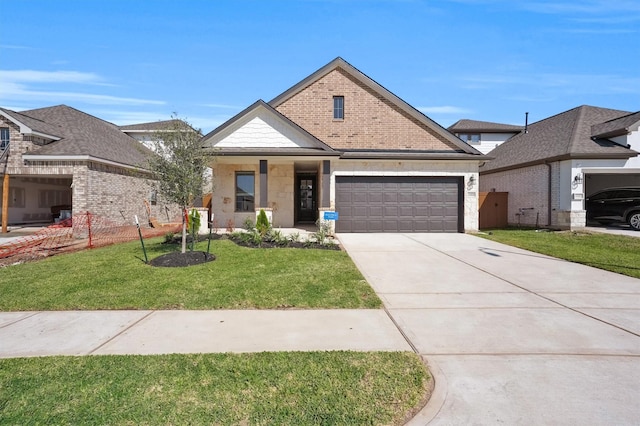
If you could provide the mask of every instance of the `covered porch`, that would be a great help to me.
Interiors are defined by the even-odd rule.
[[[257,157],[234,157],[222,156],[217,158],[213,166],[214,188],[212,196],[211,207],[215,224],[218,228],[240,228],[248,218],[254,221],[259,210],[265,210],[273,226],[280,228],[291,228],[314,224],[320,217],[322,211],[331,210],[330,183],[331,159],[321,157],[289,157],[285,156]]]

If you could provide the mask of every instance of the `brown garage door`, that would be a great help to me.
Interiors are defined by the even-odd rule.
[[[337,176],[336,181],[336,211],[340,214],[336,226],[336,232],[362,232],[366,233],[377,232],[464,232],[463,205],[462,177],[390,177],[356,176]]]

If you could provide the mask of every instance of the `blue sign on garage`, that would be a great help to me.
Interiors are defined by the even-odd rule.
[[[324,220],[334,220],[332,221],[338,220],[339,215],[338,212],[334,212],[326,211],[324,213]]]

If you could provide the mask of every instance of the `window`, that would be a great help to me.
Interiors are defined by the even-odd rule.
[[[469,144],[478,144],[482,141],[481,140],[480,134],[458,134],[458,137],[465,142]]]
[[[66,189],[62,190],[50,189],[39,190],[38,201],[38,208],[47,208],[52,206],[63,205],[71,205],[71,190]]]
[[[344,97],[342,96],[337,96],[333,97],[333,119],[336,120],[343,120],[344,118]]]
[[[255,209],[254,197],[255,193],[254,172],[236,172],[235,178],[236,182],[236,211],[241,212],[245,212],[254,211]]]
[[[8,207],[19,208],[25,208],[25,189],[20,187],[9,187],[9,198]],[[1,186],[0,189],[0,200],[2,200],[3,195]]]
[[[10,137],[10,133],[9,128],[6,128],[2,127],[4,128],[0,128],[0,151],[5,150],[8,145],[9,145]]]

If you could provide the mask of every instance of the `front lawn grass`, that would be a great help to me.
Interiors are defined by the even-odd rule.
[[[51,310],[156,309],[203,309],[346,308],[380,308],[381,302],[345,252],[328,250],[282,248],[276,249],[257,249],[240,247],[228,240],[213,240],[210,251],[218,257],[215,261],[183,268],[165,268],[148,266],[142,262],[143,256],[139,241],[120,244],[75,253],[58,255],[43,260],[0,268],[0,311]],[[179,248],[174,245],[162,244],[162,237],[146,241],[149,259]],[[196,244],[195,250],[206,251],[206,241]]]
[[[559,232],[537,232],[533,230],[509,229],[501,229],[479,234],[478,236],[495,241],[535,252],[598,268],[637,278],[640,278],[640,238],[599,233],[565,231]]]
[[[296,352],[290,353],[218,354],[138,356],[102,356],[0,359],[0,424],[99,424],[122,425],[192,424],[363,425],[403,425],[407,415],[420,408],[428,394],[430,378],[418,355],[407,352],[385,352],[365,353],[343,352]]]

